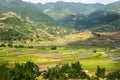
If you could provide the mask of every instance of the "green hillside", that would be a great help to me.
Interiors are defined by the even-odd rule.
[[[91,24],[91,28],[94,30],[99,31],[119,31],[120,30],[120,26],[119,28],[120,25],[119,23],[120,15],[120,14],[116,13],[117,12],[105,11],[97,11],[93,13],[88,16],[90,24]]]
[[[97,10],[104,10],[109,11],[116,12],[120,14],[120,1],[115,2],[102,7]]]
[[[55,40],[56,38],[61,37],[61,38],[70,33],[78,31],[83,31],[88,29],[98,31],[119,31],[119,21],[120,17],[119,12],[119,6],[115,6],[119,4],[119,2],[112,3],[107,5],[97,4],[85,4],[79,3],[65,2],[59,1],[61,2],[42,4],[35,4],[28,2],[24,2],[21,0],[0,0],[0,20],[1,40],[23,40],[38,41],[51,40]],[[107,10],[110,8],[112,10]],[[10,34],[8,36],[8,33],[12,33]],[[57,22],[54,20],[58,20]],[[111,6],[112,8],[108,7]]]
[[[89,29],[93,30],[91,29],[95,29],[97,30],[99,26],[99,30],[100,28],[102,32],[102,30],[105,31],[112,31],[114,27],[114,31],[118,31],[120,25],[119,23],[120,15],[118,13],[109,11],[96,11],[88,15],[83,15],[79,14],[75,15],[71,15],[67,17],[61,21],[61,24],[67,27],[68,27],[78,30],[84,30]],[[105,26],[111,26],[112,28],[107,29],[108,27],[105,28]],[[104,30],[103,28],[104,26]]]
[[[118,30],[119,22],[119,10],[120,12],[119,8],[120,10],[119,4],[120,6],[120,1],[105,5],[99,4],[84,4],[80,3],[66,2],[58,1],[60,2],[53,3],[39,4],[41,3],[35,4],[33,5],[40,9],[40,11],[41,11],[46,14],[50,16],[56,20],[63,26],[67,27],[68,28],[79,30],[84,30],[92,28],[93,30],[93,28],[97,30],[99,26],[99,29],[106,31],[111,31],[114,27],[114,31],[117,30]],[[102,27],[106,25],[108,25],[112,27],[112,28],[108,29],[107,28],[107,27],[103,29]],[[115,23],[117,27],[114,26],[114,23]]]
[[[102,6],[104,5],[100,4],[86,4],[80,3],[66,2],[58,1],[60,2],[53,3],[41,4],[37,4],[36,7],[37,7],[41,10],[44,11],[42,12],[50,16],[56,20],[60,20],[69,15],[78,14],[89,14],[93,12],[97,9],[101,7]]]
[[[31,27],[25,26],[27,23],[25,22],[24,21],[20,16],[17,16],[17,14],[12,12],[7,12],[9,13],[4,13],[0,15],[0,40],[5,41],[21,40],[26,40],[31,38],[32,39],[32,37],[30,37],[30,36],[32,32],[33,31],[27,30]]]
[[[21,0],[0,0],[0,34],[1,40],[21,40],[19,41],[24,40],[36,41],[47,40],[53,40],[57,37],[63,37],[63,35],[65,35],[71,32],[72,31],[68,29],[58,25],[55,20],[50,17],[47,15],[43,13],[37,8],[35,6],[34,7],[32,3],[24,2]]]
[[[68,16],[60,22],[60,24],[67,27],[72,29],[81,30],[88,29],[89,21],[88,22],[88,17],[85,15],[79,14],[75,14],[77,15],[72,15]]]
[[[38,10],[40,9],[38,9],[29,3],[24,2],[21,0],[1,0],[0,3],[0,13],[12,12],[16,13],[22,17],[23,19],[30,18],[28,19],[41,22],[50,23],[48,24],[53,24],[54,22],[54,20],[48,16],[44,14],[40,11]]]

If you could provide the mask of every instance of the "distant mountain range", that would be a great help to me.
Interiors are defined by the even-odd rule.
[[[68,28],[79,30],[83,30],[92,28],[97,29],[101,29],[100,31],[102,31],[102,29],[101,27],[108,25],[109,26],[114,27],[114,32],[115,31],[118,30],[119,26],[120,12],[120,1],[115,2],[107,5],[99,4],[84,4],[80,3],[66,2],[58,1],[60,2],[53,3],[41,4],[37,4],[36,7],[38,8],[44,13],[50,16],[57,21],[62,25],[67,27]],[[106,31],[111,31],[111,29],[113,29],[113,28],[110,29],[104,28],[103,30]],[[116,24],[116,27],[113,25]],[[98,27],[100,28],[96,28],[97,27]],[[106,29],[108,30],[105,30]]]
[[[113,3],[103,6],[99,9],[97,10],[101,10],[110,11],[116,12],[120,14],[120,0],[118,1]]]
[[[39,4],[41,3],[36,4],[28,2],[24,2],[21,0],[0,0],[0,39],[1,41],[18,40],[32,40],[30,41],[52,40],[56,39],[58,37],[62,37],[65,35],[75,32],[88,29],[94,31],[119,31],[120,29],[120,1],[106,5],[100,4],[84,4],[80,3],[64,2],[49,3],[45,4]]]
[[[101,28],[102,27],[106,25],[110,26],[116,29],[112,30],[114,29],[111,30],[114,31],[118,30],[119,27],[120,30],[119,25],[120,27],[119,23],[120,19],[120,14],[116,13],[117,12],[105,11],[96,11],[88,15],[84,15],[78,14],[74,15],[70,15],[67,17],[62,21],[61,22],[60,24],[67,27],[78,30],[80,30],[93,29],[94,27],[94,31],[96,29],[97,31],[98,27],[97,29],[98,26],[99,28],[100,29],[105,31],[110,31],[110,29],[106,30]],[[116,26],[115,28],[114,24],[113,26],[114,22],[119,22],[115,24]],[[117,26],[118,28],[116,28]]]
[[[84,4],[80,3],[66,2],[58,1],[60,2],[53,3],[41,4],[39,3],[35,6],[37,7],[44,13],[50,16],[56,20],[57,20],[57,21],[62,19],[63,18],[69,16],[67,15],[76,14],[89,14],[93,12],[97,9],[101,7],[101,6],[105,6],[102,4]]]

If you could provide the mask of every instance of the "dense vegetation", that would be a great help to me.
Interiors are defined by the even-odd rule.
[[[25,40],[36,41],[49,40],[53,40],[57,37],[61,37],[65,35],[70,33],[72,31],[69,29],[65,28],[62,26],[58,25],[56,21],[54,19],[43,13],[31,3],[24,2],[21,0],[0,0],[0,32],[1,38],[0,38],[2,41],[7,40],[15,40],[20,41]],[[8,34],[8,33],[12,33],[13,34]],[[6,35],[3,35],[4,34]],[[10,39],[7,39],[8,38]]]
[[[95,76],[90,76],[90,73],[86,70],[83,69],[82,66],[79,61],[72,63],[69,65],[70,64],[56,65],[57,66],[53,68],[49,68],[47,71],[43,71],[43,73],[42,75],[39,68],[39,67],[32,62],[27,62],[22,64],[16,63],[15,62],[15,67],[13,68],[9,68],[7,63],[4,63],[0,65],[0,73],[3,73],[1,74],[0,75],[0,79],[3,80],[36,80],[39,75],[41,74],[41,76],[45,79],[52,80],[63,80],[76,79],[80,79],[95,80],[99,80],[101,77],[101,79],[112,80],[119,80],[120,78],[120,72],[118,71],[109,73],[108,75],[105,75],[105,70],[106,72],[105,68],[99,68],[101,67],[97,66],[97,71],[95,72]]]
[[[80,3],[66,2],[58,1],[60,2],[53,3],[49,3],[42,5],[44,4],[38,4],[34,6],[38,7],[41,11],[42,9],[42,12],[50,16],[56,20],[58,21],[64,19],[62,18],[69,16],[67,15],[76,14],[89,14],[93,12],[97,9],[101,7],[102,6],[104,5],[100,4],[86,4]]]
[[[88,75],[84,72],[82,67],[80,63],[78,62],[80,61],[73,63],[71,63],[70,67],[69,64],[65,64],[60,67],[58,64],[55,68],[48,69],[48,72],[44,73],[44,78],[51,80],[56,80],[54,79],[61,80],[74,79],[90,79],[89,75]]]
[[[48,71],[43,74],[44,78],[48,79],[49,80],[65,80],[74,79],[78,79],[83,80],[81,79],[94,80],[99,80],[101,77],[101,79],[105,79],[106,77],[106,80],[111,80],[120,79],[120,75],[119,71],[114,72],[110,73],[107,75],[105,75],[105,70],[106,72],[105,68],[99,68],[101,67],[97,66],[97,71],[95,72],[95,76],[92,75],[91,77],[90,74],[86,69],[85,71],[82,67],[82,63],[81,65],[79,61],[78,61],[74,63],[69,64],[71,65],[67,64],[63,64],[61,67],[61,65],[57,65],[56,67],[49,69],[48,70]]]
[[[33,6],[29,3],[24,2],[21,0],[0,0],[0,10],[1,10],[0,14],[8,12],[13,12],[19,15],[24,19],[28,18],[27,17],[31,20],[34,21],[41,22],[49,24],[54,24],[54,22],[55,24],[54,19],[51,18],[47,15],[43,14],[40,10]]]
[[[32,62],[27,62],[22,64],[16,63],[15,62],[15,67],[13,68],[9,68],[7,64],[7,63],[0,64],[0,71],[1,75],[0,73],[0,79],[3,80],[35,80],[38,75],[39,77],[39,67]]]
[[[59,1],[61,2],[51,3],[44,4],[40,4],[34,5],[37,7],[44,13],[50,16],[56,20],[62,25],[68,28],[70,28],[78,30],[83,30],[91,28],[97,31],[103,31],[101,30],[108,31],[115,31],[119,29],[120,29],[119,27],[120,11],[120,6],[119,8],[120,1],[112,3],[107,5],[97,4],[87,4],[77,3],[63,2]]]
[[[112,31],[110,30],[115,31],[117,31],[119,27],[119,23],[120,15],[117,13],[110,11],[96,11],[88,15],[84,15],[78,14],[74,15],[70,15],[61,21],[61,24],[64,26],[72,28],[78,30],[85,30],[89,29],[93,30],[96,29],[96,31],[101,31],[99,30],[104,31]],[[106,27],[108,26],[111,28]],[[112,29],[113,27],[114,29],[114,30]]]
[[[59,23],[62,25],[68,27],[72,29],[81,30],[88,29],[90,24],[89,20],[88,22],[88,17],[85,15],[78,14],[74,15],[70,15],[68,16]]]

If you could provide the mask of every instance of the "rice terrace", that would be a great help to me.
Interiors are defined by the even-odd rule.
[[[0,80],[120,80],[120,5],[120,1],[109,3],[105,4],[99,3],[95,3],[89,4],[77,2],[66,2],[62,1],[54,2],[49,2],[44,4],[40,3],[28,2],[25,0],[0,0]]]

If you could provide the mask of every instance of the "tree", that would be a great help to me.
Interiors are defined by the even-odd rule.
[[[62,80],[75,79],[89,79],[89,75],[86,74],[83,70],[81,66],[82,66],[78,60],[77,62],[73,63],[71,63],[71,65],[66,64],[58,66],[60,65],[57,65],[56,67],[49,69],[48,70],[46,73],[45,72],[43,76],[45,79],[52,80]]]
[[[105,76],[105,68],[100,68],[98,65],[97,68],[97,72],[94,74],[99,78],[104,78]]]
[[[9,68],[7,68],[8,64],[8,63],[3,62],[0,66],[0,80],[8,80],[9,78]]]
[[[114,71],[116,72],[112,72],[107,75],[107,80],[120,80],[120,71]]]
[[[11,48],[13,47],[13,42],[11,41],[8,42],[8,47],[12,47]]]
[[[15,68],[11,70],[10,71],[10,75],[9,79],[12,80],[35,80],[35,79],[39,74],[39,67],[32,62],[27,62],[23,64],[16,63],[15,66]]]
[[[56,50],[58,48],[56,46],[52,46],[51,49],[52,50]]]

